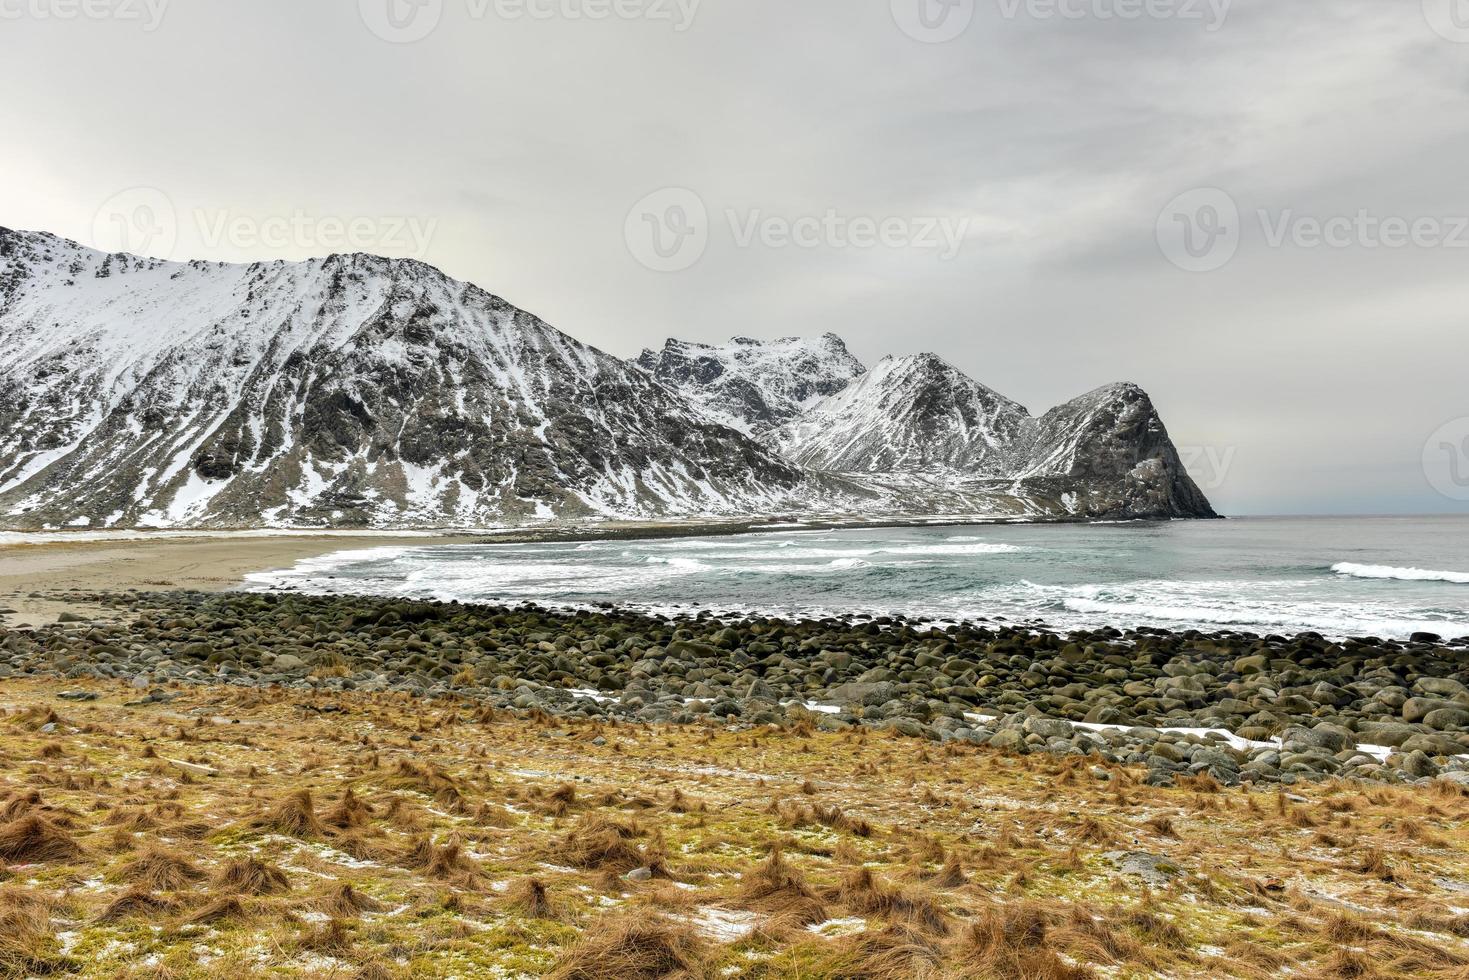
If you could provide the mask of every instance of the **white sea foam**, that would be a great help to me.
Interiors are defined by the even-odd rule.
[[[1332,571],[1340,575],[1354,578],[1428,582],[1443,582],[1457,584],[1469,584],[1469,572],[1443,571],[1412,568],[1346,563],[1339,563],[1332,566]]]
[[[774,557],[793,559],[844,558],[850,557],[869,558],[884,556],[943,556],[1012,554],[1034,550],[1006,544],[990,543],[944,544],[922,544],[867,547],[808,547],[798,544],[790,550],[774,554],[755,551],[748,554],[749,558]]]
[[[691,572],[708,572],[777,575],[805,574],[856,569],[870,567],[870,563],[858,558],[841,558],[829,561],[788,561],[777,563],[760,563],[750,562],[715,564],[703,560],[684,558],[666,558],[658,556],[649,556],[644,559],[649,564],[670,566]],[[804,555],[783,555],[749,556],[772,558],[778,557],[795,558],[816,557]]]
[[[1256,598],[1260,591],[1242,591],[1230,597],[1221,597],[1203,589],[1190,595],[1185,588],[1109,598],[1073,596],[1061,600],[1066,611],[1122,628],[1147,623],[1204,627],[1232,627],[1255,632],[1269,631],[1285,633],[1316,632],[1331,636],[1371,635],[1402,638],[1417,632],[1430,632],[1453,636],[1469,633],[1469,618],[1457,621],[1443,619],[1405,618],[1402,610],[1358,603]]]
[[[296,584],[321,577],[328,577],[341,571],[348,566],[359,563],[388,562],[399,558],[412,549],[406,547],[389,547],[338,551],[327,555],[301,559],[290,569],[265,571],[247,574],[244,578],[247,583],[266,587],[277,588]]]
[[[877,553],[882,554],[907,555],[963,555],[1014,554],[1034,550],[1030,548],[1000,543],[967,543],[965,544],[919,544],[879,549]]]
[[[880,558],[884,556],[916,556],[921,557],[1001,555],[1022,553],[1036,549],[998,543],[985,543],[975,539],[968,543],[924,543],[907,545],[830,547],[825,540],[811,543],[785,540],[754,543],[680,541],[630,547],[621,552],[624,557],[656,563],[684,560],[656,554],[644,555],[646,551],[664,552],[671,550],[695,552],[708,550],[713,553],[702,556],[709,561],[749,560],[753,562],[775,560],[786,562],[826,559]]]
[[[792,540],[780,541],[762,540],[758,541],[735,538],[725,539],[677,539],[639,544],[638,547],[650,550],[692,550],[696,551],[713,550],[757,551],[774,547],[783,548],[795,546],[797,542]]]

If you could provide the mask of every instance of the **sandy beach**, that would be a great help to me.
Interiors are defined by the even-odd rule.
[[[40,625],[54,621],[63,611],[72,610],[94,615],[103,612],[66,598],[66,592],[189,589],[199,591],[222,591],[241,585],[246,573],[287,567],[299,560],[346,549],[432,543],[464,543],[483,539],[472,536],[303,535],[249,536],[224,534],[215,536],[106,540],[87,539],[36,544],[0,545],[0,608],[11,610],[1,615],[8,626]]]
[[[671,536],[688,533],[727,534],[752,529],[755,521],[674,523],[662,522],[607,522],[594,525],[565,524],[498,532],[321,533],[201,532],[198,537],[163,531],[154,536],[104,538],[77,533],[74,540],[52,540],[60,534],[36,535],[36,540],[17,544],[0,539],[0,623],[14,627],[53,624],[63,612],[72,611],[90,618],[110,616],[110,611],[66,596],[66,592],[189,590],[215,592],[239,587],[248,573],[286,568],[301,560],[344,550],[412,545],[474,543],[489,540],[506,543],[573,538]]]

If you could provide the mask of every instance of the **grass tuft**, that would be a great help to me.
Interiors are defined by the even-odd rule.
[[[689,928],[646,917],[624,917],[611,922],[594,924],[556,965],[549,975],[552,980],[657,980],[674,977],[692,978],[708,974],[706,944]]]
[[[178,891],[205,877],[205,873],[179,854],[157,845],[150,845],[120,869],[120,876],[124,880],[148,890]]]
[[[534,919],[553,920],[560,918],[560,914],[549,894],[547,886],[536,877],[524,877],[512,883],[502,897],[501,906],[505,913]]]
[[[324,835],[324,827],[315,812],[313,796],[309,789],[303,789],[294,792],[281,801],[257,823],[259,827],[287,836],[303,839],[317,839]]]
[[[66,830],[39,814],[33,812],[0,826],[0,859],[13,863],[24,864],[74,860],[82,854],[82,848]]]
[[[281,869],[251,857],[232,860],[224,865],[215,876],[213,883],[219,891],[247,895],[270,895],[284,893],[290,889],[289,879]]]
[[[744,877],[736,898],[737,904],[749,910],[761,912],[775,919],[790,921],[800,925],[808,925],[822,922],[828,918],[827,909],[800,871],[786,860],[781,849],[777,847],[772,849],[766,860]]]

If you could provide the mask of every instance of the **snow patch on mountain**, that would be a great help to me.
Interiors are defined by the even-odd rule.
[[[863,364],[849,352],[841,338],[829,333],[815,339],[788,337],[770,342],[738,337],[722,345],[705,345],[670,339],[661,351],[645,350],[633,363],[663,383],[679,391],[709,417],[749,435],[759,435],[800,416],[830,396],[837,394],[865,372]]]

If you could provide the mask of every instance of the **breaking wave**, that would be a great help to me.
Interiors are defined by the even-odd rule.
[[[1332,566],[1332,571],[1340,575],[1356,578],[1425,582],[1443,582],[1457,584],[1469,584],[1469,572],[1444,571],[1348,563],[1339,563]]]

